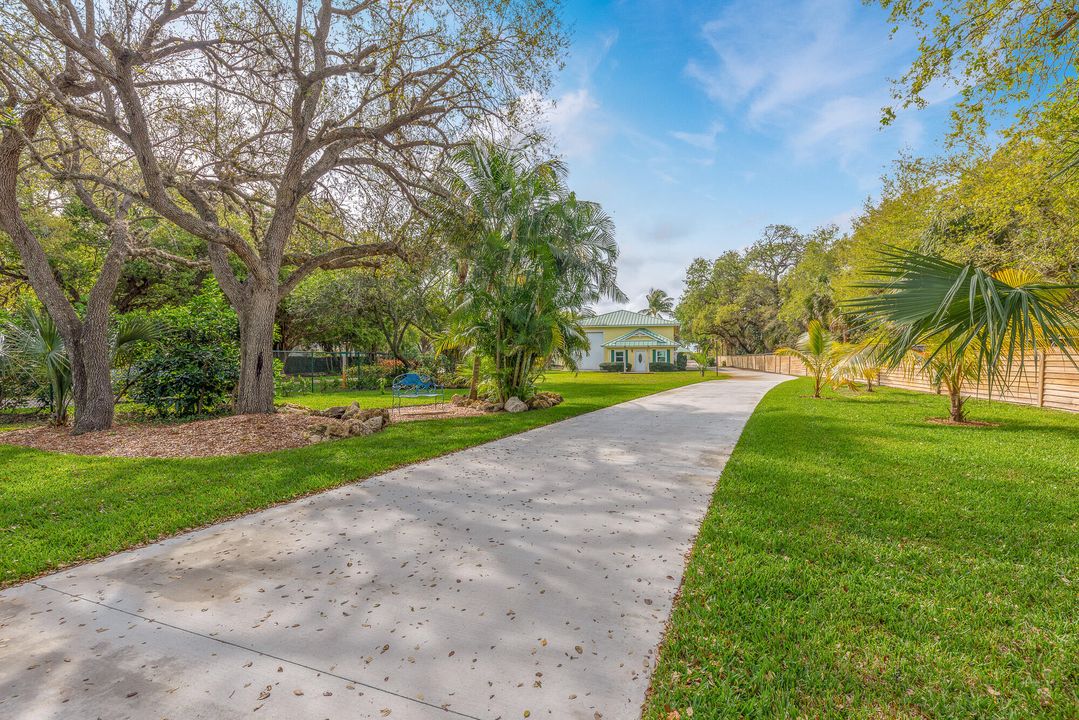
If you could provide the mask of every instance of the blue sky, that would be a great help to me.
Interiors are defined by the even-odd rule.
[[[581,197],[601,202],[616,221],[621,252],[619,281],[636,308],[651,286],[679,295],[685,267],[695,256],[715,257],[723,251],[748,246],[768,223],[787,223],[806,231],[832,221],[845,228],[867,198],[878,193],[881,176],[902,149],[925,156],[939,152],[948,112],[946,94],[925,110],[903,112],[892,127],[879,128],[880,108],[889,102],[889,79],[899,75],[913,56],[916,42],[907,35],[890,39],[885,14],[856,0],[797,0],[793,2],[691,2],[687,0],[565,0],[564,16],[573,33],[570,55],[551,92],[554,104],[546,110],[546,125],[570,169],[570,185]]]

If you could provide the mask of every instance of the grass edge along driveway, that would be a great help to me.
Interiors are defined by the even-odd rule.
[[[504,413],[482,417],[403,423],[372,436],[328,442],[286,451],[230,457],[179,459],[141,459],[74,456],[0,444],[0,588],[74,563],[89,560],[378,474],[397,467],[443,455],[633,399],[701,381],[717,379],[715,374],[683,372],[633,375],[598,373],[550,373],[541,388],[562,393],[567,400],[554,408],[511,415]],[[331,405],[326,394],[312,396],[312,405]],[[353,397],[344,391],[332,399],[346,405]],[[304,396],[294,396],[287,401],[302,403]]]
[[[644,720],[748,718],[1077,718],[1079,710],[1079,414],[979,401],[971,403],[972,419],[1000,423],[997,428],[961,428],[928,424],[924,419],[948,414],[944,397],[886,389],[873,394],[840,394],[813,401],[811,380],[799,379],[776,386],[760,403],[725,468],[693,550],[644,709]]]

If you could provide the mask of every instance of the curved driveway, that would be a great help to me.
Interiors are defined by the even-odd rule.
[[[667,391],[422,463],[54,575],[0,593],[0,716],[14,718],[383,718],[414,720],[557,718],[618,720],[638,717],[664,626],[684,569],[684,557],[707,507],[714,484],[748,417],[764,393],[785,377],[738,372],[735,378]]]

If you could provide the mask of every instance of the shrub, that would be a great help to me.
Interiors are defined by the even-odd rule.
[[[376,364],[383,376],[391,380],[402,373],[406,372],[406,365],[398,359],[379,359]]]
[[[622,372],[624,368],[623,363],[617,362],[604,362],[599,365],[601,371],[608,372]]]
[[[649,371],[654,372],[674,372],[677,368],[675,364],[668,362],[653,362],[649,364]]]
[[[676,364],[677,370],[682,371],[686,370],[688,365],[688,353],[681,352],[676,354]]]
[[[230,400],[237,381],[239,364],[238,325],[236,315],[216,286],[209,284],[187,304],[156,311],[150,315],[162,328],[162,339],[140,355],[132,367],[136,377],[130,393],[132,400],[147,405],[161,415],[193,415],[218,409]]]

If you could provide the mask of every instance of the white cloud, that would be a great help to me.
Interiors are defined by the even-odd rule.
[[[715,150],[717,137],[723,130],[723,125],[717,122],[712,124],[706,132],[698,132],[674,131],[670,132],[671,136],[694,147],[711,152]]]
[[[865,156],[882,142],[880,128],[881,107],[889,102],[887,75],[894,73],[909,45],[908,40],[889,41],[888,28],[877,13],[870,13],[845,0],[804,0],[780,7],[772,3],[736,0],[715,19],[702,25],[702,34],[714,56],[689,60],[684,73],[729,114],[738,117],[751,131],[776,134],[799,161],[833,159],[856,175],[877,175],[878,169],[866,169]],[[921,123],[913,118],[901,118],[886,142],[916,147],[922,140]],[[697,137],[698,142],[707,143],[707,137]]]

